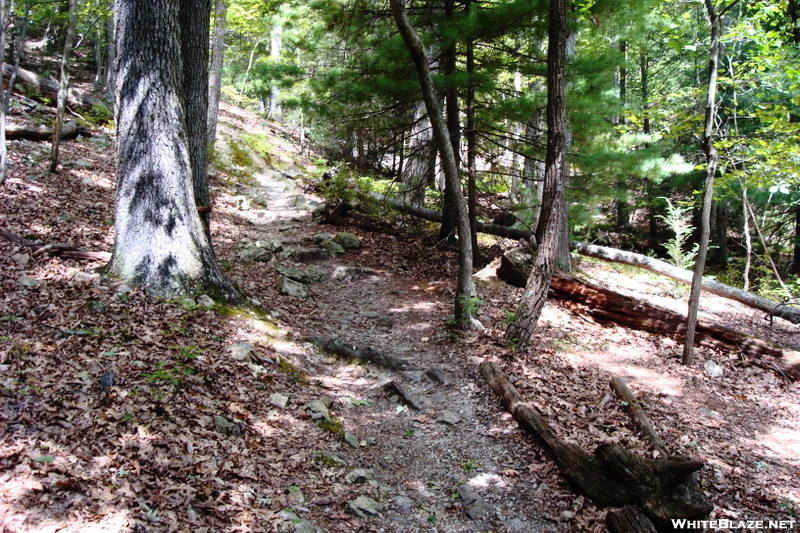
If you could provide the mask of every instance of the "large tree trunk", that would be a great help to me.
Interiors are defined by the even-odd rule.
[[[665,276],[677,281],[688,284],[692,279],[692,273],[669,264],[643,255],[600,246],[590,245],[572,241],[571,246],[573,250],[583,255],[607,261],[631,265]],[[781,317],[795,324],[800,323],[800,309],[778,303],[759,296],[710,279],[704,278],[702,282],[702,289],[712,294],[737,301],[743,304],[763,311],[772,316]]]
[[[409,22],[401,0],[390,0],[391,6],[397,26],[415,64],[425,104],[433,129],[433,135],[441,157],[446,180],[450,184],[457,214],[457,224],[459,236],[459,262],[458,285],[455,306],[456,319],[464,328],[472,323],[470,299],[474,296],[474,288],[472,278],[472,255],[469,220],[455,156],[435,93],[428,64],[427,54],[421,40]]]
[[[67,97],[69,88],[69,73],[68,69],[76,32],[77,20],[77,0],[69,0],[69,15],[67,31],[60,68],[60,84],[57,102],[57,116],[54,128],[49,166],[49,171],[51,174],[56,172],[59,159],[59,152],[61,140],[61,132],[66,112]]]
[[[224,0],[215,0],[215,17],[213,38],[211,56],[211,62],[209,79],[208,108],[208,144],[212,146],[215,140],[218,121],[222,81],[222,74],[224,58],[224,47],[226,27],[226,20],[227,8]]]
[[[207,82],[207,74],[185,69],[181,42],[180,6],[171,0],[115,0],[117,39],[116,119],[118,140],[117,161],[116,239],[109,270],[129,283],[140,286],[150,293],[162,296],[175,296],[202,289],[212,296],[231,301],[241,301],[241,297],[220,271],[197,210],[192,182],[193,174],[188,132],[185,98],[185,74],[202,75],[201,85]],[[202,34],[203,48],[207,47],[207,26]],[[205,126],[206,112],[204,108],[200,116]],[[207,138],[204,134],[201,139],[203,147]]]
[[[540,224],[544,223],[545,231],[539,240],[540,244],[535,264],[513,320],[506,332],[506,338],[521,348],[527,347],[548,295],[551,278],[559,249],[565,204],[565,153],[568,140],[566,104],[566,58],[568,34],[567,22],[568,0],[551,0],[549,18],[548,71],[548,95],[547,110],[548,138],[545,168],[545,182],[547,186]]]

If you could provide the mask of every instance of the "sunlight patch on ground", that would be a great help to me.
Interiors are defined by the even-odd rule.
[[[774,456],[778,456],[800,467],[800,432],[797,428],[793,429],[780,426],[773,426],[769,431],[763,432],[758,434],[758,440],[760,444],[769,450],[768,455]]]
[[[389,310],[389,312],[394,313],[401,313],[417,311],[435,311],[437,306],[436,302],[418,302],[413,304],[400,307],[396,307]]]
[[[481,473],[470,479],[469,484],[474,487],[489,487],[493,486],[502,487],[506,487],[507,485],[506,481],[499,475],[492,473]]]

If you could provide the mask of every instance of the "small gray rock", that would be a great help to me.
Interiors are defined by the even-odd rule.
[[[333,256],[329,250],[320,248],[301,248],[297,247],[285,249],[281,255],[287,259],[298,262],[308,262],[323,261],[331,259]]]
[[[40,286],[40,282],[34,279],[29,277],[29,276],[25,274],[20,277],[18,281],[21,286],[28,288],[32,288]]]
[[[207,308],[211,308],[215,307],[216,303],[212,298],[205,294],[201,294],[197,299],[197,305],[201,307]]]
[[[280,274],[290,279],[299,283],[306,284],[309,282],[309,277],[307,273],[301,270],[285,266],[280,266],[276,269]]]
[[[224,417],[216,414],[213,418],[216,429],[221,433],[230,435],[239,436],[242,434],[242,430],[239,425],[232,422],[228,420]]]
[[[368,482],[374,480],[372,473],[365,469],[357,468],[348,473],[345,477],[346,481],[352,484],[363,484]]]
[[[444,423],[449,425],[453,425],[458,424],[461,420],[459,416],[454,413],[445,410],[437,414],[436,421],[440,423]]]
[[[398,496],[393,500],[394,505],[403,510],[411,510],[414,506],[414,502],[412,499],[405,496]]]
[[[327,233],[320,233],[314,237],[313,242],[318,245],[324,243],[324,242],[332,240],[332,236]]]
[[[360,240],[355,234],[347,232],[340,232],[334,237],[333,241],[339,245],[346,250],[359,249],[363,246]]]
[[[491,508],[486,503],[480,495],[469,485],[462,485],[458,487],[457,492],[462,499],[464,508],[467,515],[476,520],[487,518],[491,512]]]
[[[708,376],[713,377],[722,377],[724,372],[722,368],[717,364],[713,361],[709,360],[704,365],[705,372]]]
[[[340,245],[332,240],[330,240],[320,243],[320,246],[324,248],[334,255],[344,255],[346,252],[344,248]]]
[[[306,407],[313,421],[320,421],[329,423],[332,422],[332,418],[330,412],[328,408],[323,401],[319,400],[315,400],[308,403]]]
[[[425,371],[425,376],[433,381],[439,384],[445,384],[448,382],[447,377],[443,371],[437,368],[431,368]]]
[[[257,246],[244,249],[239,252],[239,256],[242,260],[249,261],[267,262],[272,259],[273,255],[268,249]]]
[[[289,397],[283,394],[275,392],[271,395],[269,399],[270,404],[277,407],[281,408],[285,408],[288,404],[289,400]]]
[[[345,432],[343,436],[343,439],[345,443],[354,448],[359,448],[359,441],[357,437],[351,433],[349,432]]]
[[[383,506],[378,502],[366,496],[360,496],[347,505],[351,512],[362,518],[368,518],[371,516],[378,516],[383,510]]]

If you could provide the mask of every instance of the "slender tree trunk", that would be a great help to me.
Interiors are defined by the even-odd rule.
[[[219,269],[203,224],[197,212],[193,180],[204,171],[193,172],[192,165],[205,159],[191,153],[187,112],[203,125],[199,145],[205,149],[206,97],[194,101],[199,109],[195,110],[184,101],[193,93],[186,87],[200,86],[205,96],[208,77],[205,65],[192,69],[188,65],[197,65],[197,58],[183,58],[183,51],[208,57],[208,20],[201,7],[186,0],[115,0],[117,42],[116,115],[118,145],[117,160],[116,238],[109,271],[131,284],[140,286],[150,293],[170,297],[203,289],[213,297],[240,303],[241,297]],[[191,42],[182,43],[182,38],[197,40],[200,50],[191,50]],[[198,35],[187,35],[189,26],[198,28]],[[197,16],[198,21],[180,20]]]
[[[739,1],[735,0],[717,14],[712,0],[705,0],[705,5],[711,28],[711,43],[709,65],[709,77],[703,139],[703,148],[706,158],[706,175],[701,217],[701,234],[689,299],[688,306],[687,324],[682,361],[686,366],[694,363],[694,340],[703,278],[710,236],[710,221],[713,198],[714,179],[718,168],[718,155],[714,142],[716,134],[717,104],[717,90],[720,52],[721,18],[725,12]]]
[[[461,169],[461,155],[460,148],[461,128],[457,89],[450,85],[444,95],[446,114],[446,123],[449,137],[457,168]],[[439,238],[450,242],[454,240],[454,232],[457,228],[457,210],[453,187],[449,180],[445,180],[442,227],[440,227]],[[456,51],[454,42],[446,42],[442,57],[442,69],[445,77],[452,77],[456,71]],[[445,13],[448,23],[452,20],[455,8],[455,0],[444,0]]]
[[[13,91],[13,85],[9,84],[7,92],[2,92],[2,83],[0,83],[0,93],[3,97],[0,107],[0,185],[4,184],[6,180],[7,154],[7,145],[5,132],[6,126],[6,118],[8,106],[4,103]],[[6,31],[6,17],[5,0],[0,0],[0,65],[5,59]]]
[[[208,144],[212,146],[215,141],[218,121],[222,81],[222,74],[224,62],[224,48],[226,28],[226,20],[227,8],[224,0],[215,0],[215,13],[213,38],[211,54],[211,61],[209,81],[208,105]]]
[[[506,333],[507,340],[522,349],[528,346],[536,324],[546,301],[558,251],[562,220],[562,211],[566,208],[564,195],[565,177],[565,154],[568,141],[568,131],[566,107],[566,73],[568,30],[568,0],[551,0],[548,25],[549,29],[547,64],[548,95],[547,108],[548,135],[545,168],[545,182],[551,184],[549,199],[546,203],[547,211],[543,207],[540,225],[544,227],[535,263],[515,316]]]
[[[434,138],[439,150],[446,179],[452,187],[457,213],[457,225],[459,236],[459,264],[458,285],[455,304],[455,318],[464,328],[472,323],[470,299],[474,296],[474,287],[472,279],[472,255],[469,220],[455,156],[448,132],[434,89],[424,45],[409,21],[402,4],[402,0],[390,0],[392,11],[400,33],[415,65],[427,111],[432,124]]]
[[[627,204],[628,190],[626,184],[626,180],[623,179],[615,184],[616,190],[615,208],[616,228],[620,231],[628,230],[629,224],[628,208]],[[619,49],[623,61],[622,65],[619,69],[619,98],[623,111],[617,118],[617,122],[620,127],[625,126],[625,118],[624,111],[627,106],[627,70],[628,46],[626,40],[619,43]]]
[[[115,97],[114,93],[115,87],[116,66],[115,55],[115,37],[114,18],[112,13],[107,18],[105,22],[105,29],[107,46],[106,57],[106,91],[105,89],[106,98],[113,104]]]
[[[469,78],[466,103],[467,125],[466,135],[467,147],[468,202],[468,208],[471,236],[471,242],[474,264],[478,264],[480,260],[477,236],[477,158],[477,134],[475,116],[475,89],[472,77],[475,72],[474,42],[471,36],[467,40],[466,53],[466,67]],[[467,0],[465,7],[468,17],[472,8],[472,0]]]
[[[280,88],[276,85],[272,85],[270,93],[268,119],[281,123],[283,119],[280,98]],[[272,60],[277,62],[279,60],[283,46],[283,26],[280,24],[276,24],[271,32],[270,51],[270,56]]]
[[[188,141],[189,154],[191,159],[192,181],[195,198],[206,233],[210,240],[210,198],[208,180],[207,140],[208,98],[208,61],[209,57],[208,40],[208,32],[210,21],[210,0],[180,0],[180,13],[179,18],[183,64],[184,94],[184,102]]]
[[[60,87],[58,96],[57,115],[50,156],[49,171],[51,174],[56,172],[59,160],[59,152],[61,140],[61,131],[65,117],[67,98],[69,87],[69,75],[68,70],[70,58],[72,53],[76,30],[77,22],[77,0],[69,0],[69,19],[60,70]]]

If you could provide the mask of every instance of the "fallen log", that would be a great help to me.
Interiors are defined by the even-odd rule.
[[[8,123],[5,128],[7,140],[34,140],[39,141],[52,139],[55,128],[44,126],[22,125]],[[77,137],[80,131],[77,124],[71,121],[67,121],[62,125],[61,139],[71,139]]]
[[[685,284],[691,284],[693,273],[662,261],[639,254],[615,249],[571,241],[570,248],[579,254],[611,262],[616,262],[639,267]],[[712,294],[737,301],[754,308],[767,312],[771,316],[781,317],[795,324],[800,323],[800,308],[793,308],[781,303],[772,301],[754,294],[704,277],[702,289]],[[371,192],[369,197],[400,211],[417,217],[436,222],[442,222],[441,212],[409,204],[402,200]],[[478,222],[477,227],[478,232],[519,240],[529,241],[532,235],[531,231]]]
[[[420,206],[410,204],[400,199],[390,197],[374,192],[370,192],[366,194],[370,198],[402,212],[427,220],[435,222],[442,222],[443,218],[441,212],[436,211]],[[477,222],[477,232],[518,240],[523,239],[527,241],[532,236],[532,232],[515,228],[494,224]]]
[[[56,103],[59,90],[59,84],[53,80],[39,76],[35,73],[19,67],[15,84],[21,84],[25,89],[26,96],[51,106],[55,101]],[[69,89],[68,94],[68,103],[72,106],[85,109],[90,109],[97,106],[105,108],[109,107],[101,100],[88,94],[80,92],[74,89]],[[14,70],[13,66],[6,63],[2,63],[3,85],[6,89]]]
[[[421,368],[415,366],[406,360],[398,358],[390,354],[385,353],[368,346],[363,346],[360,348],[350,345],[337,338],[308,337],[303,339],[304,342],[310,342],[320,349],[348,359],[358,359],[398,371],[417,370],[421,370]]]
[[[22,246],[31,248],[31,256],[38,257],[46,254],[51,257],[57,257],[74,259],[79,260],[99,260],[106,261],[110,260],[112,254],[108,252],[87,251],[70,244],[55,243],[43,244],[36,241],[28,240],[0,227],[0,236],[6,240]]]
[[[685,333],[686,323],[686,315],[627,296],[564,273],[554,273],[551,283],[551,296],[560,300],[574,302],[573,312],[582,314],[602,323],[610,322],[634,329],[642,330],[682,339]],[[696,345],[736,351],[752,363],[770,370],[777,370],[790,380],[800,379],[800,352],[792,350],[711,322],[700,317],[697,324]]]
[[[617,395],[626,405],[632,419],[637,426],[639,432],[647,436],[650,442],[651,449],[661,457],[667,457],[670,455],[654,428],[646,413],[623,379],[619,377],[615,377],[610,380],[610,385]]]
[[[571,249],[579,254],[607,261],[625,264],[638,267],[685,284],[691,284],[693,273],[687,270],[681,269],[662,261],[639,254],[606,247],[586,244],[573,241],[570,244]],[[785,305],[704,277],[702,284],[702,290],[732,300],[763,311],[772,316],[781,317],[795,324],[800,323],[800,309],[793,308]]]
[[[697,519],[708,515],[712,507],[705,503],[701,493],[693,479],[693,474],[703,468],[704,463],[691,458],[678,456],[659,459],[643,458],[616,444],[600,444],[591,456],[577,446],[566,442],[559,438],[540,412],[524,401],[518,391],[503,374],[499,366],[492,362],[484,362],[479,365],[479,370],[493,391],[501,398],[501,402],[523,429],[537,439],[548,451],[566,478],[575,489],[601,507],[622,507],[628,505],[638,505],[660,530],[669,531],[672,519]]]

